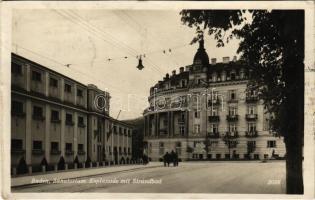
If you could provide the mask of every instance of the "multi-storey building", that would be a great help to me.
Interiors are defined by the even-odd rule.
[[[177,75],[175,69],[170,76],[168,73],[163,79],[150,89],[149,104],[151,106],[144,111],[145,129],[144,134],[146,145],[146,152],[152,160],[160,160],[166,152],[176,151],[182,160],[195,159],[260,159],[274,157],[283,157],[285,154],[283,139],[270,130],[268,120],[270,116],[264,108],[263,101],[259,99],[255,91],[248,88],[248,73],[243,63],[234,57],[232,61],[228,57],[224,57],[222,63],[217,63],[215,59],[211,59],[211,63],[209,63],[209,58],[204,48],[204,41],[200,40],[198,49],[193,60],[193,64],[185,67],[181,67]]]
[[[128,163],[131,159],[132,135],[132,127],[126,123],[113,119],[109,116],[110,102],[110,97],[109,93],[101,90],[92,84],[86,85],[72,79],[16,54],[12,54],[11,82],[12,84],[11,95],[11,161],[12,171],[16,171],[24,159],[30,170],[36,171],[41,170],[41,165],[46,164],[47,170],[52,169],[63,159],[65,163],[71,166],[76,158],[78,163],[84,163],[87,161],[96,164],[104,161],[108,164],[112,163]]]

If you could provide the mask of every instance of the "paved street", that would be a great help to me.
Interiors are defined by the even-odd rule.
[[[12,192],[122,192],[131,193],[135,192],[142,193],[209,193],[237,193],[278,194],[285,193],[285,162],[279,161],[264,163],[256,161],[250,162],[190,162],[180,163],[179,167],[161,167],[138,169],[129,171],[112,173],[75,179],[69,179],[68,182],[24,186],[12,189]],[[95,184],[97,181],[102,183]]]

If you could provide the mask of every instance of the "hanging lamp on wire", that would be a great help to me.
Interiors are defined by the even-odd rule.
[[[141,55],[140,54],[139,61],[137,68],[140,70],[142,70],[144,67],[142,63]]]

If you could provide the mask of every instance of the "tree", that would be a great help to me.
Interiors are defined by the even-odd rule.
[[[271,120],[272,129],[283,136],[286,148],[286,189],[287,194],[303,194],[303,180],[302,171],[303,155],[302,151],[304,135],[304,26],[304,10],[251,10],[247,11],[241,10],[184,10],[180,12],[182,22],[190,27],[195,27],[198,33],[205,31],[217,40],[217,46],[221,47],[235,37],[242,39],[237,52],[240,53],[240,58],[248,68],[249,76],[249,86],[259,91],[260,98],[264,100],[264,104],[266,108],[273,116]],[[195,37],[192,42],[196,42],[199,37]]]

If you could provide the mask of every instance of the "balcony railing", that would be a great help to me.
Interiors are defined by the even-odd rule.
[[[226,135],[225,133],[224,138],[229,138],[233,139],[234,138],[238,138],[239,136],[237,131],[232,131],[234,132],[226,132]]]
[[[257,131],[248,131],[245,133],[245,137],[251,138],[258,137],[258,135]]]
[[[61,153],[61,151],[57,149],[51,149],[50,154],[55,155],[60,155]]]
[[[246,120],[250,121],[254,121],[257,120],[258,115],[256,114],[246,114]]]
[[[210,138],[219,138],[220,136],[219,132],[208,132],[207,136]]]
[[[11,114],[13,116],[17,117],[21,117],[21,118],[25,117],[26,114],[23,112],[16,111],[12,111]]]
[[[66,119],[65,124],[69,126],[73,126],[74,124],[74,122],[72,121],[67,121]]]
[[[73,150],[66,150],[65,153],[67,155],[73,155],[74,154]]]
[[[80,155],[84,155],[86,152],[83,150],[78,150],[78,154]]]
[[[218,116],[208,116],[209,123],[210,122],[219,122],[220,121],[220,117]]]
[[[51,122],[54,123],[60,123],[62,121],[59,119],[53,119],[52,117]]]
[[[11,148],[11,153],[14,154],[24,154],[25,152],[25,150],[23,149],[17,149]]]
[[[208,100],[208,107],[216,105],[220,105],[220,99],[216,98],[218,99],[212,99]]]
[[[160,129],[159,131],[160,135],[167,135],[167,130],[165,129]]]
[[[185,119],[183,119],[179,118],[178,121],[179,124],[184,124],[185,123]]]
[[[230,99],[226,102],[231,103],[238,103],[238,100],[236,99]]]
[[[44,154],[44,150],[40,149],[32,149],[32,154],[35,155],[40,155]]]
[[[45,117],[40,115],[33,115],[32,117],[34,120],[43,121],[45,120]]]
[[[254,103],[258,101],[258,96],[247,96],[246,98],[246,102],[249,103]]]
[[[230,122],[238,121],[238,115],[227,115],[226,119]]]

